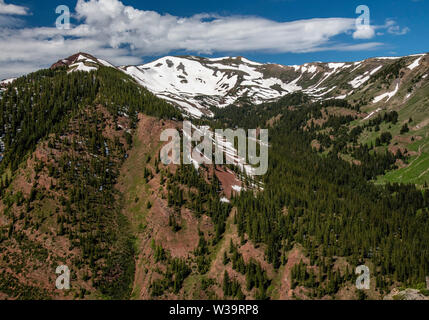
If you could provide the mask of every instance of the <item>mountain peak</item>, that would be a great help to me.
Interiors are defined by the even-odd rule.
[[[103,66],[114,67],[113,65],[106,61],[98,58],[90,54],[83,52],[79,52],[66,58],[59,60],[51,66],[51,70],[56,68],[65,66],[70,68],[70,71],[90,71],[98,69],[98,66],[103,65]]]
[[[58,67],[68,66],[72,64],[77,60],[80,58],[85,58],[94,60],[97,59],[93,56],[87,53],[82,52],[78,52],[78,53],[72,55],[66,58],[58,60],[58,61],[51,66],[51,69],[54,69]]]

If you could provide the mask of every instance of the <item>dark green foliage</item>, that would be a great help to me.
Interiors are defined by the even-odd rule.
[[[0,270],[0,291],[12,297],[19,297],[20,300],[50,300],[49,294],[47,290],[39,288],[34,286],[24,285],[20,283],[18,279],[10,275],[2,270]]]
[[[378,72],[373,76],[372,76],[370,81],[375,83],[378,79],[382,79],[384,83],[389,83],[389,81],[399,78],[401,75],[401,69],[405,67],[406,63],[406,58],[402,58],[394,62],[385,66]]]
[[[375,264],[382,283],[388,283],[393,280],[409,284],[422,281],[429,270],[429,193],[421,191],[410,185],[388,185],[384,188],[372,185],[368,180],[385,171],[396,161],[396,156],[388,152],[384,154],[373,154],[367,146],[357,146],[352,154],[357,159],[361,160],[362,165],[356,165],[343,161],[334,152],[322,157],[312,150],[310,145],[315,136],[315,132],[302,129],[321,107],[314,105],[303,105],[291,110],[280,103],[272,104],[282,116],[280,121],[270,132],[269,170],[264,179],[264,191],[255,196],[253,191],[243,192],[233,200],[238,209],[236,220],[240,237],[247,234],[254,243],[263,243],[267,245],[266,257],[276,268],[280,265],[282,253],[291,249],[294,243],[301,243],[312,255],[314,261],[324,257],[345,256],[353,267],[365,259],[369,259]],[[225,110],[224,122],[229,126],[239,125],[243,127],[254,124],[254,111],[250,110],[238,120],[233,113],[229,119],[225,115],[232,110]],[[348,280],[333,275],[325,291],[335,293],[341,283]],[[260,120],[261,127],[272,116],[268,115]],[[288,214],[284,213],[284,208],[288,208]],[[329,277],[326,269],[324,276]]]
[[[390,144],[390,143],[392,139],[392,134],[389,132],[383,132],[380,137],[380,140],[381,144]]]
[[[165,291],[169,290],[177,295],[182,287],[184,280],[190,275],[191,271],[186,261],[182,259],[174,259],[168,258],[166,262],[167,270],[163,274],[163,278],[153,281],[151,285],[151,293],[152,297],[158,297],[162,295]]]
[[[180,225],[177,221],[176,216],[173,214],[169,216],[169,225],[172,229],[173,232],[177,232],[181,230],[181,226]]]
[[[37,175],[44,170],[57,181],[49,187],[62,195],[57,199],[63,213],[55,218],[57,235],[67,237],[71,242],[70,250],[77,248],[81,254],[74,262],[74,268],[90,268],[91,276],[85,271],[85,278],[106,297],[116,299],[124,299],[130,297],[135,265],[132,233],[127,221],[121,213],[120,196],[115,188],[120,166],[126,157],[126,152],[133,142],[131,133],[119,130],[116,120],[120,116],[129,118],[131,129],[136,126],[138,112],[162,118],[181,118],[180,113],[173,107],[136,84],[131,78],[112,68],[101,67],[96,71],[67,73],[67,69],[42,70],[17,79],[4,93],[0,100],[0,135],[5,143],[5,154],[0,166],[0,176],[8,167],[14,172],[41,140],[47,142],[48,148],[58,151],[59,156],[49,163],[36,162],[34,169]],[[15,203],[28,213],[33,211],[47,194],[36,183],[31,190],[29,198],[24,200],[21,192],[4,197],[4,203],[11,206]],[[99,111],[99,105],[105,108],[116,126],[116,131],[127,143],[127,147],[122,144],[119,137],[107,138],[104,134],[106,114]],[[34,215],[25,215],[24,227],[39,230],[45,221]],[[12,222],[8,233],[10,241],[19,241],[22,248],[23,234],[16,231]],[[2,183],[2,195],[9,182],[7,178]],[[85,296],[86,292],[80,291],[80,297]],[[15,219],[9,209],[10,219]],[[165,259],[160,252],[158,259]]]
[[[114,116],[128,114],[135,126],[138,112],[163,118],[174,118],[181,119],[181,115],[175,108],[164,101],[156,97],[144,88],[137,85],[131,78],[119,71],[112,68],[101,67],[95,72],[74,72],[70,73],[64,68],[42,70],[17,79],[3,94],[0,100],[0,136],[4,135],[5,151],[4,158],[0,166],[0,172],[9,165],[14,171],[27,153],[34,150],[35,145],[49,133],[58,133],[66,127],[71,116],[78,110],[93,104],[102,103]],[[131,145],[130,136],[126,134],[127,142]]]
[[[391,124],[396,124],[398,122],[398,118],[399,116],[397,112],[396,111],[393,111],[385,113],[383,120],[388,123],[389,122],[393,123]]]
[[[230,280],[229,274],[225,270],[224,274],[223,283],[223,292],[225,297],[231,297],[236,298],[239,300],[244,300],[245,298],[244,294],[242,292],[240,284],[235,280]]]
[[[229,251],[231,257],[229,260],[226,250],[224,257],[224,264],[228,264],[231,259],[232,264],[232,268],[241,274],[246,275],[246,287],[247,291],[251,291],[253,288],[257,288],[255,298],[258,300],[263,300],[267,298],[266,291],[271,283],[271,281],[268,277],[266,272],[259,263],[251,259],[247,265],[246,264],[242,256],[239,252],[237,247],[231,241]]]
[[[174,207],[179,208],[185,204],[190,209],[198,216],[205,214],[211,217],[215,227],[215,236],[214,243],[218,242],[225,231],[226,221],[231,209],[231,205],[220,201],[220,183],[217,177],[214,173],[208,177],[208,182],[204,179],[203,175],[198,173],[193,166],[182,164],[177,170],[174,176],[171,176],[167,183],[168,197],[168,205]],[[186,186],[188,190],[185,195],[184,188],[180,186]],[[190,191],[194,188],[196,192]]]
[[[407,123],[405,123],[402,127],[400,131],[400,134],[404,134],[409,132],[409,128]]]

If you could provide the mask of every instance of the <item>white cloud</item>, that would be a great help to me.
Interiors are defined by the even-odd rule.
[[[381,36],[385,33],[380,31],[376,32],[376,30],[386,30],[388,34],[397,35],[405,35],[411,30],[407,27],[400,27],[395,20],[391,19],[387,19],[384,25],[363,25],[359,26],[353,34],[353,39],[370,39],[376,36]]]
[[[375,31],[373,27],[368,25],[369,26],[361,26],[358,28],[356,30],[353,34],[353,38],[356,39],[370,39],[374,37],[375,35]]]
[[[0,14],[17,15],[25,15],[29,14],[29,12],[28,8],[21,6],[11,4],[7,4],[3,1],[5,0],[0,0]]]
[[[352,44],[338,45],[330,47],[331,50],[348,51],[355,51],[368,50],[372,50],[382,46],[384,44],[380,42],[368,42],[366,43]]]
[[[381,28],[386,29],[389,34],[396,35],[403,35],[407,34],[410,30],[410,28],[406,27],[400,27],[395,20],[391,19],[387,19],[385,22],[385,25],[380,27]]]
[[[161,15],[152,11],[137,10],[116,0],[93,0],[87,1],[79,0],[76,7],[76,13],[86,27],[87,36],[101,36],[106,43],[113,47],[119,47],[125,45],[130,45],[136,54],[149,55],[164,54],[173,50],[184,50],[207,54],[216,51],[238,51],[265,50],[283,52],[305,52],[317,50],[331,38],[352,29],[354,25],[354,19],[338,18],[301,20],[290,22],[279,22],[257,17],[241,17],[237,16],[225,17],[207,14],[196,15],[189,18],[183,18],[170,15]]]
[[[411,29],[407,27],[401,28],[399,26],[395,25],[396,26],[392,26],[387,29],[388,33],[395,35],[403,35],[407,34],[410,30]]]
[[[0,28],[3,27],[15,27],[19,26],[23,24],[23,21],[20,19],[6,15],[1,15],[0,13]]]
[[[210,54],[216,52],[237,52],[242,53],[250,51],[285,52],[301,53],[328,50],[350,50],[362,48],[372,48],[379,43],[361,44],[357,46],[335,43],[333,37],[343,34],[350,34],[355,30],[355,19],[345,18],[330,18],[301,20],[289,22],[280,22],[253,16],[222,16],[210,14],[201,14],[185,18],[167,14],[163,15],[153,11],[138,10],[130,6],[125,6],[120,0],[77,0],[74,16],[79,23],[70,30],[59,30],[53,27],[35,28],[21,28],[9,29],[0,27],[0,47],[6,48],[0,56],[0,77],[8,77],[21,74],[24,70],[31,71],[48,66],[60,58],[65,57],[79,51],[85,51],[110,61],[115,64],[137,64],[143,62],[139,57],[167,54],[172,51],[184,51],[202,54]],[[354,38],[368,39],[355,31]],[[15,71],[14,66],[20,66]]]

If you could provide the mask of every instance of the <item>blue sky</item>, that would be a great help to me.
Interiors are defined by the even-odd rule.
[[[146,1],[124,0],[49,0],[41,1],[19,0],[0,0],[0,44],[2,51],[0,58],[0,78],[15,76],[48,66],[55,61],[78,51],[84,51],[109,60],[116,64],[139,64],[166,55],[192,54],[212,57],[240,55],[259,62],[271,62],[289,65],[315,61],[354,61],[376,56],[406,55],[428,51],[429,9],[429,0],[364,1],[276,0],[237,0],[223,1],[168,0]],[[370,9],[370,32],[362,37],[355,33],[356,6],[364,4]],[[69,6],[72,16],[70,30],[59,30],[54,26],[58,16],[54,9],[61,4]]]

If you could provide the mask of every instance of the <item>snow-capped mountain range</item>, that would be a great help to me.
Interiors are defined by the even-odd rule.
[[[274,77],[268,77],[264,75],[264,65],[240,57],[236,58],[229,57],[212,59],[189,56],[185,57],[173,57],[169,56],[141,66],[131,66],[121,67],[122,70],[131,76],[144,86],[160,97],[177,104],[193,115],[198,116],[210,113],[208,109],[212,106],[223,107],[235,103],[242,98],[247,97],[251,103],[259,103],[280,98],[283,94],[303,89],[295,83],[299,78],[286,82]]]
[[[289,66],[274,64],[263,64],[251,61],[243,57],[206,58],[193,56],[168,56],[146,64],[137,66],[114,66],[108,62],[85,53],[78,53],[70,57],[59,61],[51,67],[68,66],[69,72],[94,70],[100,66],[114,67],[129,75],[156,95],[178,106],[186,114],[192,117],[212,116],[211,107],[221,108],[232,104],[241,105],[248,103],[257,104],[276,100],[289,93],[301,91],[311,96],[314,100],[337,99],[347,99],[362,100],[362,104],[376,104],[389,101],[399,92],[408,78],[419,77],[419,81],[428,81],[429,59],[427,54],[420,54],[403,57],[379,57],[356,62],[336,63],[324,63],[318,62]],[[400,74],[390,80],[391,72],[400,70]],[[407,88],[406,99],[410,98],[414,90]],[[0,83],[4,86],[14,80],[9,79]],[[382,81],[375,85],[375,81]]]

